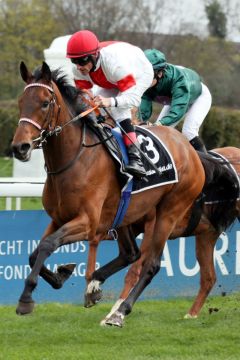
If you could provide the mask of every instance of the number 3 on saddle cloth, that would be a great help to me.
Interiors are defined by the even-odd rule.
[[[130,200],[132,194],[134,194],[145,191],[152,188],[164,185],[178,182],[178,176],[174,160],[173,159],[165,144],[150,131],[142,127],[136,126],[136,132],[140,147],[150,161],[149,163],[142,155],[142,160],[144,164],[146,172],[146,177],[142,179],[133,178],[133,176],[125,172],[124,171],[124,164],[128,164],[128,157],[126,148],[119,128],[110,129],[116,141],[117,146],[108,148],[111,154],[119,165],[119,168],[122,188],[121,193],[121,198],[116,216],[111,228],[110,232],[115,233],[112,230],[117,228],[121,223],[127,210]],[[151,164],[151,162],[156,166],[161,174],[160,176]]]

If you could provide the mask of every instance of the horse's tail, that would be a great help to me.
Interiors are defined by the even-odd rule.
[[[208,203],[212,203],[209,215],[209,220],[218,231],[224,231],[233,223],[237,216],[236,201],[239,196],[239,183],[236,175],[227,160],[214,158],[210,155],[198,152],[205,171],[206,178],[203,192]]]

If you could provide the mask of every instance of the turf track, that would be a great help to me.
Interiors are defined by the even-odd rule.
[[[99,324],[101,319],[110,311],[111,304],[98,304],[95,308],[85,309],[80,305],[58,304],[38,304],[33,314],[20,317],[15,315],[15,307],[9,306],[0,306],[0,360],[116,360],[120,359],[133,360],[155,360],[159,359],[168,360],[210,360],[214,359],[223,360],[240,360],[240,354],[240,293],[223,297],[210,297],[207,302],[198,320],[183,320],[184,315],[191,304],[191,299],[182,299],[163,301],[149,301],[139,302],[135,305],[133,313],[126,318],[125,325],[122,329],[111,327],[102,328]]]

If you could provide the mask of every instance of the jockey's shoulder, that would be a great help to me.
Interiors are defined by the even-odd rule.
[[[176,65],[168,63],[165,69],[164,74],[165,79],[171,79],[175,82],[178,81],[176,82],[184,81],[182,82],[195,81],[200,81],[200,77],[198,73],[194,70],[190,68],[179,65]]]

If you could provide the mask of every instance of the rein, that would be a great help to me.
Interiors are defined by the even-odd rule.
[[[79,150],[76,156],[68,163],[61,168],[55,171],[49,171],[47,168],[46,163],[45,165],[45,169],[48,175],[56,175],[61,173],[65,171],[71,167],[80,157],[82,153],[84,145],[86,134],[86,125],[84,121],[83,126],[83,128],[82,137]]]

